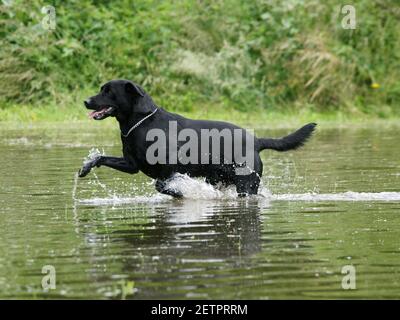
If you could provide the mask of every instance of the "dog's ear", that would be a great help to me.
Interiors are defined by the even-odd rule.
[[[146,96],[146,95],[143,89],[138,85],[130,81],[128,81],[125,85],[125,89],[128,94],[131,98],[133,103],[134,112],[138,113],[142,113],[144,114],[152,112],[155,108],[150,97]],[[144,99],[138,99],[139,96]]]
[[[135,83],[128,81],[130,82],[126,82],[125,87],[125,91],[130,94],[137,95],[144,97],[145,94],[142,88],[136,84],[133,84]]]

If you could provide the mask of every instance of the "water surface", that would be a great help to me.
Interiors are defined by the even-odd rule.
[[[83,179],[76,179],[75,173],[91,148],[96,147],[110,155],[121,155],[121,148],[117,129],[97,123],[91,125],[57,125],[20,128],[9,126],[0,130],[0,152],[2,157],[0,175],[0,298],[110,298],[114,299],[193,298],[237,299],[328,298],[400,298],[400,150],[398,146],[399,128],[372,126],[365,128],[320,129],[304,149],[294,152],[282,153],[263,151],[264,175],[260,196],[249,199],[236,199],[234,190],[216,191],[201,181],[185,181],[185,200],[175,200],[155,192],[153,182],[142,174],[128,175],[105,168],[97,169]],[[347,265],[355,266],[356,273],[356,290],[343,290],[341,269]],[[56,290],[43,290],[41,285],[44,265],[53,265],[56,271]],[[280,136],[292,130],[257,130],[259,136]],[[135,288],[126,295],[122,291],[131,284]]]

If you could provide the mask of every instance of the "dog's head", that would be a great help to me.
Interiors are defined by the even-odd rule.
[[[100,88],[100,93],[89,98],[84,101],[84,104],[87,109],[94,110],[88,115],[95,120],[102,120],[110,116],[114,116],[119,120],[127,120],[132,113],[142,113],[144,114],[152,112],[156,107],[149,95],[138,85],[128,80],[113,80],[106,83]]]

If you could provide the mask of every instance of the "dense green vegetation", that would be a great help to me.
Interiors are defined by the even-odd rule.
[[[225,1],[208,0],[174,1],[91,1],[87,0],[51,1],[56,10],[57,24],[55,31],[45,30],[40,23],[44,16],[40,9],[49,2],[3,0],[0,11],[0,116],[7,119],[11,109],[28,110],[32,113],[44,106],[49,110],[60,111],[75,114],[81,107],[83,98],[93,93],[105,81],[115,78],[127,78],[139,83],[155,97],[157,103],[171,110],[186,112],[223,110],[277,112],[296,114],[302,112],[340,113],[357,115],[366,114],[382,117],[396,115],[400,100],[400,9],[396,0],[360,0],[355,2],[357,25],[356,30],[344,30],[341,25],[341,1],[288,0],[250,1],[235,0]]]

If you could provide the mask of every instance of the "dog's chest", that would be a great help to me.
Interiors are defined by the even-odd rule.
[[[134,163],[136,164],[138,162],[135,155],[137,155],[137,152],[135,147],[126,143],[123,143],[123,155],[125,160],[130,163]]]
[[[129,162],[135,164],[140,167],[139,168],[146,164],[146,147],[145,143],[141,143],[136,141],[136,139],[131,139],[129,140],[125,138],[122,138],[123,150],[124,159]]]

